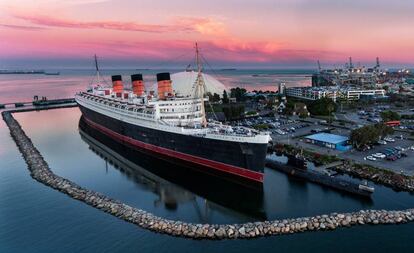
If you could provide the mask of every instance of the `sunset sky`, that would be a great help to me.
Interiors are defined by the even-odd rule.
[[[414,1],[402,0],[349,0],[345,1],[321,0],[212,0],[205,1],[171,0],[15,0],[0,0],[0,68],[48,66],[65,67],[84,67],[90,65],[90,59],[95,53],[114,67],[138,67],[154,66],[163,62],[186,62],[191,58],[194,41],[198,42],[206,59],[215,66],[276,67],[315,67],[317,58],[325,65],[342,64],[352,55],[355,62],[368,65],[373,64],[377,55],[386,66],[414,66]]]

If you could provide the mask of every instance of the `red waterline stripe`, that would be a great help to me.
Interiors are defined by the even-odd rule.
[[[146,149],[159,154],[169,156],[174,158],[178,158],[185,161],[197,164],[213,169],[221,171],[235,175],[252,180],[258,182],[263,183],[263,173],[253,171],[242,168],[203,158],[179,152],[165,148],[159,147],[154,145],[139,141],[127,136],[122,135],[113,131],[94,122],[84,117],[85,121],[91,126],[105,133],[123,141],[131,144],[138,147]]]

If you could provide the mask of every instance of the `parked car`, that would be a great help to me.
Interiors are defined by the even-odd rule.
[[[388,143],[384,140],[380,140],[379,139],[378,144],[385,145]]]
[[[394,148],[397,150],[400,151],[405,151],[405,149],[399,146],[398,146]]]
[[[376,153],[372,155],[373,157],[383,159],[386,157],[384,154],[380,153]]]
[[[367,156],[366,158],[367,160],[376,161],[377,159],[375,157],[371,156]]]
[[[402,139],[400,140],[404,139],[403,135],[397,135],[399,136],[395,136],[395,138]]]
[[[393,155],[391,156],[389,156],[385,159],[392,161],[394,161],[398,159],[397,156]]]

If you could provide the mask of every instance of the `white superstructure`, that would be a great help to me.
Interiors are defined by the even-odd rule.
[[[169,132],[196,136],[202,138],[207,138],[249,143],[268,143],[271,139],[269,134],[265,132],[261,133],[255,130],[242,127],[233,127],[216,122],[207,122],[205,114],[205,102],[209,102],[205,95],[205,85],[198,55],[198,49],[196,46],[198,69],[198,73],[194,84],[192,84],[193,94],[185,96],[175,95],[171,90],[171,82],[169,73],[160,73],[160,79],[158,85],[158,92],[162,91],[162,96],[156,95],[154,91],[146,92],[143,91],[142,75],[138,74],[139,78],[134,81],[139,81],[136,85],[136,91],[123,90],[122,79],[118,74],[113,82],[113,87],[105,87],[100,84],[94,85],[86,92],[80,92],[75,95],[76,102],[83,107],[111,118],[138,126]],[[96,71],[99,73],[98,66]]]

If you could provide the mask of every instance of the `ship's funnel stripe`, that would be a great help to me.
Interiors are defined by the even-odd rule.
[[[121,75],[113,75],[112,78],[113,87],[113,91],[116,93],[121,93],[123,92],[123,88],[122,77]]]
[[[168,96],[169,96],[173,95],[172,82],[170,77],[170,73],[166,72],[162,73],[158,73],[157,75],[158,93],[158,98],[160,99],[164,99]]]
[[[143,78],[142,74],[133,74],[132,76],[131,74],[132,89],[134,94],[138,95],[136,96],[140,96],[144,95],[145,91],[144,83],[143,82]]]

